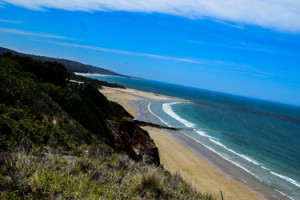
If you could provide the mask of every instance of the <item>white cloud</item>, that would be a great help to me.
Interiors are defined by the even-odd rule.
[[[0,19],[0,22],[3,23],[8,23],[15,24],[19,24],[23,23],[23,21],[9,20],[4,19]],[[1,5],[0,4],[0,6],[1,6]]]
[[[250,24],[270,28],[279,29],[285,31],[296,32],[300,32],[300,0],[3,0],[9,3],[31,9],[39,10],[43,10],[46,8],[53,8],[74,11],[122,11],[156,13],[168,14],[197,19],[209,17],[213,19],[228,21],[237,23]]]
[[[54,39],[65,40],[77,40],[79,39],[67,37],[59,35],[51,34],[47,33],[43,33],[35,32],[25,31],[17,29],[4,28],[0,28],[0,32],[11,34],[24,35],[30,36],[34,36],[38,37]]]
[[[152,54],[137,52],[123,50],[107,48],[94,46],[83,45],[71,43],[61,42],[56,42],[52,41],[51,43],[53,43],[59,45],[71,47],[87,49],[105,52],[128,55],[137,56],[154,58],[166,60],[182,62],[200,64],[207,64],[207,62],[206,61],[202,61],[186,58],[182,58],[166,56],[162,55]]]

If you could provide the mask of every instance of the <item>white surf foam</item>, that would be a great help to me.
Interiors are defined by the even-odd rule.
[[[240,157],[241,157],[249,162],[254,164],[256,165],[260,165],[258,162],[251,158],[245,155],[238,153],[231,149],[221,143],[217,141],[212,137],[208,135],[203,131],[198,129],[192,129],[196,132],[201,136],[209,138],[210,141],[222,147],[232,153]],[[179,121],[187,127],[190,128],[194,128],[196,125],[188,121],[187,121],[179,116],[172,110],[171,105],[179,104],[181,102],[173,102],[171,103],[167,103],[163,104],[163,110],[172,117]]]
[[[296,186],[300,188],[300,183],[299,183],[296,181],[288,177],[282,175],[274,172],[272,170],[270,173],[287,181],[288,182],[289,182]]]
[[[172,110],[171,105],[178,104],[181,102],[174,102],[172,103],[167,103],[163,104],[163,110],[169,115],[179,121],[187,127],[190,128],[194,128],[196,125],[185,120],[180,117]],[[257,178],[261,181],[263,181],[261,179],[244,167],[233,161],[228,158],[222,154],[218,152],[214,149],[206,145],[200,141],[180,131],[182,133],[186,136],[199,143],[211,151],[215,153],[224,159],[228,161],[238,167]],[[212,141],[212,137],[208,135],[203,131],[195,129],[192,130],[196,131],[199,134],[205,137],[208,137],[210,141],[211,139]],[[235,154],[238,154],[234,151],[228,148],[224,145],[220,143],[218,144],[223,146],[221,147],[225,147],[228,150]],[[257,162],[247,157],[248,161],[256,164],[259,165]],[[239,154],[239,155],[243,156],[246,157],[246,156]],[[163,122],[167,125],[169,125],[165,122]],[[164,121],[162,120],[161,120],[162,122]],[[213,140],[213,141],[217,142],[214,140]]]
[[[187,127],[190,128],[195,128],[196,126],[196,125],[184,119],[179,116],[173,111],[171,106],[176,104],[180,104],[180,102],[173,102],[171,103],[164,103],[162,107],[164,111],[165,112],[170,116],[183,124]]]
[[[292,200],[296,200],[294,198],[276,189],[275,190],[284,196],[285,196]]]
[[[218,145],[219,146],[220,146],[225,149],[234,154],[240,157],[241,157],[249,162],[254,164],[256,165],[260,165],[258,162],[251,158],[242,154],[238,153],[235,151],[229,148],[223,144],[213,139],[209,139],[210,141]]]
[[[200,135],[204,137],[210,138],[214,138],[206,134],[206,132],[202,130],[196,129],[192,129]]]
[[[172,126],[168,124],[168,123],[158,116],[153,112],[152,113],[151,106],[152,102],[151,101],[148,105],[148,108],[149,112],[157,118],[163,123],[169,127],[170,127]]]
[[[265,167],[261,165],[260,167],[263,169],[268,170],[266,171],[270,171],[270,169]]]
[[[188,135],[183,132],[180,131],[181,133],[190,138],[196,142],[202,145],[206,148],[218,155],[229,162],[245,171],[250,174],[252,175],[261,181],[263,181],[253,173],[249,171],[249,170],[235,162],[231,160],[222,154],[218,152],[214,149],[206,145],[200,141]]]

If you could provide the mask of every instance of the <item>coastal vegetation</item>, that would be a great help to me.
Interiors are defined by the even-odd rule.
[[[202,194],[181,178],[179,174],[172,175],[160,166],[157,148],[147,132],[141,129],[136,121],[120,105],[109,101],[97,90],[103,85],[114,87],[123,87],[118,85],[107,85],[107,83],[96,82],[68,73],[64,65],[56,62],[43,62],[27,57],[7,53],[0,55],[0,199],[214,199],[211,195]],[[77,81],[71,83],[70,78]]]

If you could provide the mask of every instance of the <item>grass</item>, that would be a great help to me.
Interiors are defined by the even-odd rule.
[[[0,189],[1,187],[0,199],[100,199],[204,199],[213,199],[211,196],[203,195],[182,179],[178,174],[172,175],[160,167],[150,165],[140,162],[135,162],[126,155],[122,154],[117,154],[108,146],[102,144],[96,147],[84,147],[82,153],[77,156],[58,153],[54,149],[47,147],[42,156],[37,156],[32,153],[21,150],[11,154],[1,155],[1,166]]]

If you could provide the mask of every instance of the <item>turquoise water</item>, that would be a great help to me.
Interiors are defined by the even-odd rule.
[[[88,76],[98,79],[121,84],[129,88],[168,95],[184,99],[175,101],[154,101],[149,103],[148,108],[157,118],[160,122],[170,126],[182,128],[182,133],[192,138],[229,161],[238,166],[258,179],[291,199],[300,199],[300,107],[298,107],[225,94],[148,80],[131,79],[119,77],[110,77]]]

